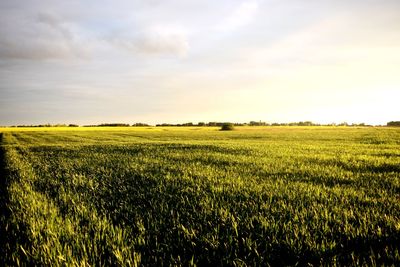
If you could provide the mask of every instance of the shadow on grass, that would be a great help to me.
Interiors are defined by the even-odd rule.
[[[25,260],[21,257],[17,256],[18,246],[24,238],[25,234],[20,230],[23,229],[23,225],[16,225],[12,220],[12,212],[10,208],[10,197],[8,189],[10,182],[10,172],[7,167],[6,158],[6,149],[3,145],[4,134],[0,133],[0,266],[11,266],[15,265],[15,259],[19,258],[21,264]]]
[[[5,157],[5,149],[2,145],[3,141],[3,135],[4,134],[0,133],[0,237],[1,235],[0,244],[0,252],[3,257],[0,257],[0,264],[5,264],[7,261],[5,255],[7,255],[10,247],[10,237],[8,233],[8,224],[10,217],[11,213],[8,207],[9,200],[8,189],[7,191],[8,183],[8,176],[6,168]]]

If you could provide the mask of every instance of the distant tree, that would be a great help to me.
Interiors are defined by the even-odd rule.
[[[400,127],[400,121],[391,121],[387,123],[387,126],[394,127]]]
[[[309,121],[303,121],[305,122],[302,121],[297,124],[300,126],[312,126],[315,124],[313,122]]]
[[[198,125],[199,126],[203,126],[207,125],[203,122],[198,122],[197,126]]]
[[[268,125],[266,122],[260,121],[250,121],[249,124],[251,126],[263,126]]]
[[[69,124],[68,127],[79,127],[79,125],[75,124]]]
[[[127,127],[131,126],[129,124],[121,123],[105,123],[97,125],[99,127]]]
[[[223,131],[227,131],[234,130],[234,126],[233,123],[223,123],[221,127],[222,132]]]
[[[144,123],[135,123],[133,124],[132,125],[132,126],[139,127],[147,127],[151,125]]]

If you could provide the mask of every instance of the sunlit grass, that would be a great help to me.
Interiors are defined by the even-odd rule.
[[[400,130],[395,128],[301,127],[237,127],[235,131],[219,131],[219,127],[134,127],[58,128],[8,128],[2,132],[2,153],[7,193],[6,203],[9,213],[2,214],[2,224],[7,226],[6,237],[2,247],[4,262],[13,265],[19,263],[43,265],[244,265],[321,265],[400,264]]]

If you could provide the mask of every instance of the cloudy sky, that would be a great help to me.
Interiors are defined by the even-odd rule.
[[[230,121],[243,122],[254,120],[281,122],[308,120],[324,123],[345,121],[384,124],[389,120],[400,120],[400,0],[175,0],[111,1],[1,0],[0,6],[0,125],[52,123],[72,123],[85,124],[107,122],[139,122],[156,123],[167,122]]]

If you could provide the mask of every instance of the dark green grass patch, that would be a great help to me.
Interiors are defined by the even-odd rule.
[[[251,266],[270,265],[392,265],[400,265],[400,201],[399,146],[397,142],[400,132],[392,129],[317,129],[264,129],[260,130],[237,130],[233,132],[207,131],[186,131],[90,132],[47,133],[39,132],[3,134],[2,146],[3,168],[7,183],[2,182],[2,210],[3,217],[12,230],[7,232],[19,237],[4,240],[2,248],[4,263],[15,264],[21,263],[43,265],[207,265],[247,265]],[[369,137],[380,135],[384,142],[360,142],[365,136]]]

